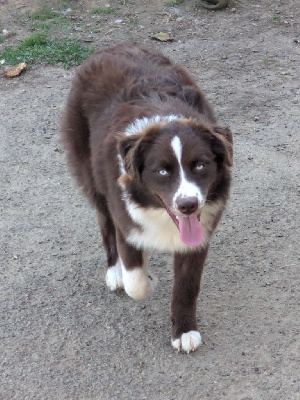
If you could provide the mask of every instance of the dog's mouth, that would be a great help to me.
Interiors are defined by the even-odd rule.
[[[167,212],[175,224],[179,231],[181,241],[188,246],[198,246],[202,243],[204,236],[200,221],[201,213],[188,215],[182,215],[178,216],[173,213],[167,205],[163,202],[165,208]]]

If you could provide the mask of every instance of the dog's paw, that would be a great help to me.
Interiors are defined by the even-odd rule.
[[[121,264],[119,261],[117,264],[109,268],[108,269],[106,275],[106,283],[108,287],[111,291],[120,291],[124,289],[123,279],[122,274],[122,269]]]
[[[202,342],[200,333],[197,331],[190,331],[182,334],[180,338],[175,339],[173,340],[172,338],[172,346],[179,351],[183,351],[188,353],[197,349]]]
[[[156,277],[148,272],[142,268],[136,268],[128,272],[124,267],[123,270],[123,276],[124,288],[127,294],[131,297],[136,300],[142,300],[146,299],[152,295],[157,285],[158,281]]]

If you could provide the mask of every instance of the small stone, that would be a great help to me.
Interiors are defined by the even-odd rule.
[[[65,10],[60,10],[58,13],[64,16],[68,15],[68,14],[72,13],[72,9],[70,8],[69,8]]]
[[[32,355],[32,359],[35,361],[38,361],[39,359],[39,355],[37,353],[33,353]]]

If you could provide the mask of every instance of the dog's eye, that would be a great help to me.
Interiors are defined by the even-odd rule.
[[[200,163],[198,164],[197,164],[195,168],[197,172],[198,171],[199,171],[203,169],[204,167],[204,165]]]
[[[168,171],[164,169],[161,169],[157,172],[162,176],[168,176],[169,174],[169,172]]]

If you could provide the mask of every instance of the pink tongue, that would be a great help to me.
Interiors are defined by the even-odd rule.
[[[179,224],[180,238],[183,243],[189,246],[195,246],[200,245],[203,240],[203,233],[202,228],[198,219],[197,215],[193,215],[189,216],[184,216],[186,217],[180,216],[178,218]]]

